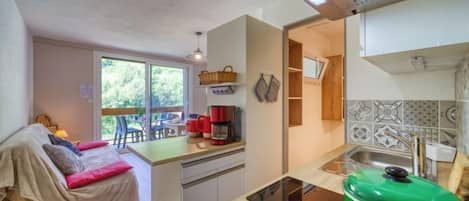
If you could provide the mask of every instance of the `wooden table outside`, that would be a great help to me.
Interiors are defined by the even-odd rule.
[[[163,121],[164,133],[164,137],[167,138],[169,133],[169,129],[171,129],[175,131],[176,136],[182,136],[184,130],[185,132],[186,128],[185,122],[181,121],[175,122],[171,120],[167,120],[169,121]]]

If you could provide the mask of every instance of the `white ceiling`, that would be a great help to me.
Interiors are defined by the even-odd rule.
[[[303,31],[310,32],[315,32],[323,35],[326,37],[332,37],[343,36],[345,32],[344,21],[343,19],[334,21],[332,21],[325,19],[327,20],[322,20],[306,25],[297,28],[292,30],[294,32],[305,32]]]
[[[35,36],[67,41],[87,43],[142,52],[169,56],[184,57],[196,48],[196,38],[194,32],[201,31],[205,34],[201,39],[201,48],[206,53],[206,32],[230,20],[242,15],[256,12],[256,9],[273,3],[279,0],[16,0],[20,11],[27,25]]]

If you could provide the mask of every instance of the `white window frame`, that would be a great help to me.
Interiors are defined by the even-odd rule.
[[[142,57],[131,56],[127,55],[111,53],[99,51],[94,51],[94,63],[93,78],[94,82],[93,84],[94,88],[93,97],[93,108],[94,112],[93,119],[93,136],[94,140],[100,140],[102,136],[101,131],[101,113],[102,109],[101,96],[101,58],[105,57],[126,60],[140,62],[145,63],[145,110],[146,108],[145,114],[151,114],[151,92],[150,88],[151,82],[150,78],[151,72],[151,65],[156,65],[168,67],[179,68],[184,70],[183,86],[183,110],[185,115],[187,116],[190,107],[189,92],[190,87],[189,78],[189,73],[191,65],[185,63],[153,59]],[[146,118],[145,126],[146,124],[146,130],[150,130],[150,118]]]

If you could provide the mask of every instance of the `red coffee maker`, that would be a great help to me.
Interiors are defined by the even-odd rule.
[[[236,131],[240,130],[238,127],[240,120],[238,113],[238,108],[235,106],[228,106],[216,105],[214,106],[210,106],[209,110],[211,123],[211,143],[215,145],[224,145],[229,143],[235,141]]]

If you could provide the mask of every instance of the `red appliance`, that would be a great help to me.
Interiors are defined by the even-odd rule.
[[[213,132],[211,138],[211,143],[214,145],[224,145],[230,142],[230,140],[229,139],[232,134],[231,131],[231,127],[229,122],[225,122],[227,123],[212,123],[212,130]]]
[[[210,139],[211,137],[211,120],[210,116],[208,116],[202,115],[198,117],[199,132],[203,133],[203,137],[206,139]]]
[[[211,118],[211,143],[215,145],[224,145],[229,143],[235,141],[241,129],[240,124],[240,120],[239,109],[235,106],[223,106],[217,105],[219,106],[210,106],[210,111],[209,112],[211,115],[210,120]]]
[[[229,106],[211,106],[210,109],[211,117],[211,121],[214,123],[222,123],[227,121],[227,107]]]
[[[186,128],[187,134],[191,137],[200,137],[201,133],[200,135],[199,122],[197,119],[188,119],[186,122]]]

